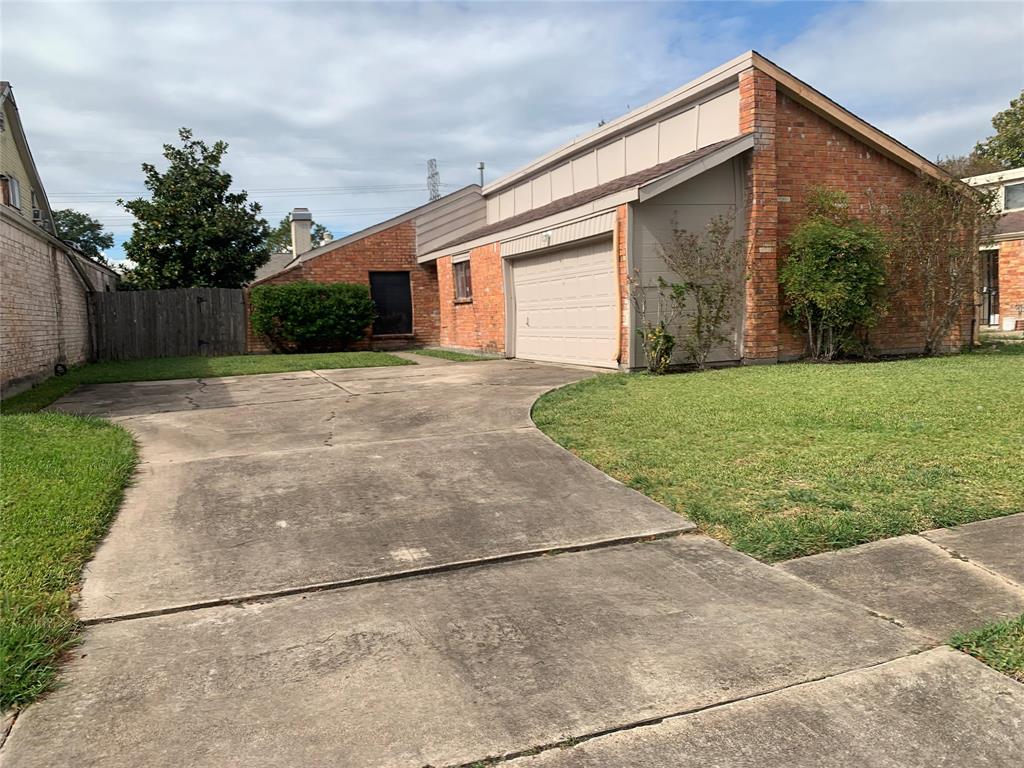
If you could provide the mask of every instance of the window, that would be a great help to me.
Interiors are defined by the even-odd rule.
[[[1011,210],[1024,208],[1024,183],[1018,183],[1004,186],[1004,210]]]
[[[3,187],[3,202],[7,205],[20,210],[21,206],[20,195],[20,187],[17,179],[10,177],[3,177],[2,181]]]
[[[453,268],[455,288],[455,301],[472,301],[472,291],[470,262],[468,259],[454,264]]]

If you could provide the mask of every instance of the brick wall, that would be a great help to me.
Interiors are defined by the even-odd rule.
[[[616,211],[615,234],[619,307],[620,330],[619,347],[619,365],[626,368],[630,368],[630,346],[633,341],[630,326],[630,309],[629,269],[627,252],[628,244],[628,206],[622,205]]]
[[[442,346],[498,354],[503,354],[505,350],[505,306],[503,266],[498,243],[493,243],[470,250],[470,263],[472,290],[472,300],[468,302],[456,302],[451,257],[445,257],[438,260],[438,282],[440,294],[441,328],[440,342]]]
[[[780,299],[777,282],[777,260],[786,258],[786,241],[804,216],[807,193],[817,185],[846,192],[856,215],[867,218],[874,212],[895,204],[899,195],[917,181],[915,173],[881,154],[776,89],[774,80],[755,69],[740,75],[741,131],[759,134],[746,180],[749,205],[746,304],[744,355],[749,360],[794,359],[806,351],[803,333],[792,330],[779,313]],[[884,354],[920,353],[925,341],[919,286],[899,284],[890,299],[890,310],[869,336],[874,349]],[[951,349],[966,341],[970,330],[972,291],[968,290],[961,324],[953,330],[948,342]],[[898,273],[898,263],[890,264],[890,274]]]
[[[746,246],[746,274],[744,305],[743,357],[746,362],[773,362],[778,359],[779,299],[777,270],[778,244],[778,206],[776,144],[776,87],[773,79],[755,68],[740,74],[740,133],[755,133],[755,144],[747,173],[746,188],[747,211]]]
[[[401,345],[408,341],[419,344],[437,344],[440,338],[440,316],[437,271],[433,264],[419,265],[416,261],[416,235],[414,221],[407,221],[342,246],[297,265],[286,271],[256,282],[254,285],[287,283],[302,280],[325,283],[347,282],[368,285],[370,271],[409,271],[412,297],[413,327],[413,338],[394,340],[370,337],[356,345],[355,349],[386,346]],[[269,344],[255,333],[249,324],[247,338],[247,347],[250,352],[270,352]]]
[[[64,252],[55,247],[45,238],[33,232],[34,224],[16,225],[5,219],[0,220],[0,386],[5,396],[49,376],[58,362],[73,365],[88,360],[91,352],[90,333],[86,290]]]
[[[1007,240],[999,243],[999,304],[1001,326],[1009,318],[1024,320],[1024,312],[1018,310],[1019,306],[1024,305],[1024,240]]]

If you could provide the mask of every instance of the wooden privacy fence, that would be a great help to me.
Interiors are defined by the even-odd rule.
[[[95,293],[95,353],[98,360],[124,360],[157,357],[201,355],[208,356],[244,354],[246,345],[246,317],[242,289],[205,288]]]

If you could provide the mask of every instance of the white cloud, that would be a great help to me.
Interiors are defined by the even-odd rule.
[[[3,76],[12,81],[36,159],[53,201],[100,215],[123,236],[130,219],[112,204],[115,196],[141,193],[140,161],[159,159],[160,144],[174,139],[179,125],[191,126],[198,136],[230,142],[226,164],[240,186],[253,190],[400,185],[424,186],[422,190],[365,193],[253,192],[272,219],[301,204],[338,233],[366,226],[424,201],[425,160],[438,157],[443,183],[460,186],[477,180],[476,162],[485,160],[491,180],[596,125],[669,90],[749,48],[756,48],[852,110],[927,155],[964,151],[988,130],[988,119],[1020,88],[1024,34],[1019,5],[947,4],[836,5],[808,20],[788,4],[748,6],[718,3],[669,6],[646,3],[526,4],[197,3],[3,3]]]

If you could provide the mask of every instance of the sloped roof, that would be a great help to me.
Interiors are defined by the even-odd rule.
[[[680,170],[707,157],[720,150],[745,140],[747,136],[741,136],[721,141],[631,174],[614,179],[605,183],[555,200],[545,205],[473,230],[434,249],[438,251],[569,210],[620,191],[643,185]]]
[[[996,224],[995,234],[997,237],[1012,234],[1020,233],[1024,234],[1024,210],[1019,211],[1014,211],[1003,214],[998,220]]]

